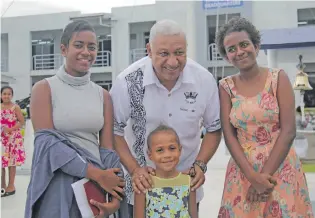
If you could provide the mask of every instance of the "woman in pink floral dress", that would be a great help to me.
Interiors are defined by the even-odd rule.
[[[1,197],[9,196],[15,194],[15,188],[14,183],[16,171],[16,166],[19,166],[23,164],[25,160],[25,153],[23,145],[23,138],[20,129],[23,124],[24,126],[24,118],[22,114],[21,110],[19,106],[12,103],[13,89],[10,87],[2,87],[1,90],[1,139],[2,155],[1,160],[2,164],[1,191]],[[9,183],[6,187],[6,178],[5,180],[6,172],[5,168],[9,168]]]
[[[260,218],[264,217],[307,218],[314,217],[312,210],[305,176],[303,172],[301,163],[294,150],[291,146],[296,134],[295,117],[295,108],[294,95],[291,84],[286,74],[283,70],[260,67],[256,61],[260,46],[260,34],[250,22],[243,18],[233,18],[224,26],[220,30],[217,35],[217,45],[222,56],[240,70],[239,74],[224,78],[220,82],[221,117],[225,140],[232,157],[228,164],[221,206],[218,217],[223,218]]]

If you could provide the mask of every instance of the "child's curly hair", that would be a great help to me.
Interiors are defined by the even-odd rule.
[[[223,25],[219,30],[216,35],[216,44],[218,48],[219,52],[222,57],[226,57],[226,53],[223,42],[225,37],[230,33],[235,32],[240,32],[242,31],[247,32],[251,41],[255,46],[259,46],[261,42],[261,37],[260,33],[252,23],[248,20],[244,18],[240,17],[235,17],[231,19],[230,19],[227,24]]]

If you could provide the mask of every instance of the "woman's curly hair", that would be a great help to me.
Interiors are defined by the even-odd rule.
[[[223,44],[225,37],[229,34],[233,32],[240,32],[242,31],[247,32],[251,41],[255,46],[260,45],[261,41],[261,37],[260,33],[252,23],[246,19],[241,17],[235,17],[231,19],[230,19],[227,24],[223,25],[219,30],[216,35],[216,44],[218,48],[219,52],[222,57],[226,57],[226,52]]]

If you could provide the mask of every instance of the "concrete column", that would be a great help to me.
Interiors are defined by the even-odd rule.
[[[208,59],[207,61],[208,56],[207,51],[208,53],[208,40],[207,19],[207,12],[203,7],[203,2],[201,1],[194,1],[195,7],[195,22],[194,27],[195,25],[196,36],[195,40],[196,44],[196,57],[195,61],[196,61],[204,67],[208,65]]]
[[[12,88],[14,89],[14,100],[22,99],[23,98],[28,97],[31,91],[31,80],[30,73],[32,65],[31,36],[30,32],[27,30],[20,30],[19,27],[11,30],[8,35],[8,60],[10,76],[14,77],[19,79],[12,84]]]
[[[277,50],[273,49],[268,49],[267,52],[267,57],[268,67],[273,68],[277,67]]]
[[[197,37],[197,32],[196,23],[197,25],[196,16],[196,6],[195,1],[190,1],[192,2],[187,2],[187,7],[186,14],[187,12],[186,23],[186,28],[183,30],[186,32],[187,42],[188,43],[187,52],[188,57],[194,59],[192,60],[196,60],[197,58],[197,40],[196,35]]]
[[[130,48],[130,42],[129,25],[128,20],[122,19],[115,22],[114,22],[112,30],[112,62],[113,70],[112,75],[113,81],[114,81],[118,74],[122,72],[123,70],[129,66],[130,62]]]

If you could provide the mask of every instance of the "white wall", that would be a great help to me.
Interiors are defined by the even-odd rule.
[[[95,31],[96,31],[96,35],[98,36],[103,35],[110,35],[111,33],[111,28],[102,26],[96,26],[98,27],[94,27]]]
[[[130,30],[129,25],[130,23],[145,22],[155,22],[156,18],[156,10],[155,5],[146,5],[142,6],[134,6],[126,7],[112,8],[112,18],[114,21],[114,25],[112,29],[112,47],[113,55],[112,59],[113,67],[113,81],[117,75],[125,69],[129,65],[130,55],[129,49],[130,47]]]
[[[6,57],[7,59],[9,51],[8,48],[8,34],[1,34],[1,57]]]
[[[4,67],[4,71],[7,72],[8,72],[8,56],[9,52],[8,47],[8,34],[1,34],[1,46],[0,44],[1,50],[1,65],[5,66]],[[0,69],[1,72],[3,70],[1,69]]]
[[[255,25],[258,29],[265,29],[288,28],[292,28],[297,27],[297,20],[298,22],[297,13],[297,9],[310,8],[315,8],[315,1],[255,1],[253,4],[253,21]]]
[[[37,31],[32,31],[31,34],[31,40],[49,39],[53,39],[54,41],[54,53],[56,54],[60,54],[60,42],[63,30],[64,29],[58,29],[60,30],[55,30]]]
[[[8,33],[9,67],[9,74],[16,78],[15,84],[11,84],[15,91],[15,95],[16,99],[20,99],[29,96],[31,89],[31,81],[30,72],[32,67],[31,60],[31,31],[39,31],[59,29],[63,29],[69,21],[69,17],[76,16],[80,14],[79,12],[67,12],[63,13],[49,14],[44,15],[24,16],[16,17],[2,18],[1,33]]]
[[[153,26],[155,22],[143,22],[139,23],[131,23],[129,26],[130,34],[136,34],[136,48],[145,48],[145,40],[144,33],[146,32],[150,32],[151,27]],[[130,47],[132,50],[131,46]]]

